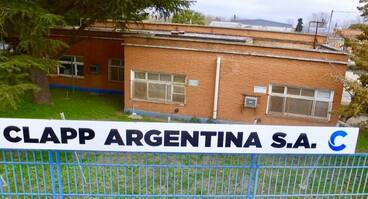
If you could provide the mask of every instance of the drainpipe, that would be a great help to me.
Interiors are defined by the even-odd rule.
[[[212,119],[216,120],[217,119],[218,105],[219,86],[220,74],[221,58],[222,57],[217,57],[216,68],[215,85],[214,96],[213,113]]]

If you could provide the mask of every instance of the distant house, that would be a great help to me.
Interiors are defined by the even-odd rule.
[[[209,23],[209,26],[216,27],[231,28],[241,28],[242,26],[241,24],[236,22],[222,21],[213,21]]]
[[[240,20],[235,20],[242,25],[242,27],[247,28],[263,30],[282,31],[286,31],[290,32],[294,30],[293,26],[290,24],[273,21],[261,19],[242,19]]]
[[[280,31],[284,31],[291,32],[294,30],[293,26],[290,24],[277,22],[268,20],[260,19],[240,19],[242,20],[230,21],[232,22],[222,21],[213,21],[208,25],[211,26],[217,27],[238,28],[246,28],[260,30]]]
[[[360,31],[362,30],[356,29],[346,28],[348,29],[340,29],[336,30],[336,34],[342,37],[351,39],[355,39],[364,32]]]
[[[328,41],[328,45],[339,49],[342,51],[350,52],[351,50],[350,48],[345,45],[345,38],[352,40],[356,40],[358,36],[362,34],[362,30],[348,28],[346,29],[335,29],[332,35],[329,36]],[[354,68],[355,64],[352,60],[349,60],[348,66],[349,66],[345,76],[346,79],[352,81],[357,81],[359,78],[359,71],[355,71],[351,69]],[[344,105],[348,105],[351,101],[351,95],[344,89],[341,103]]]
[[[345,29],[335,29],[333,33],[329,38],[328,44],[331,46],[342,49],[343,50],[350,50],[346,47],[345,42],[345,38],[351,40],[356,40],[358,36],[362,34],[363,33],[362,31],[357,29],[352,29],[349,28]]]

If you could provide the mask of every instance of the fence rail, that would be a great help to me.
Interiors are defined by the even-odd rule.
[[[88,198],[92,197],[127,198],[341,198],[368,198],[368,154],[344,155],[286,155],[226,154],[144,153],[104,152],[41,151],[15,150],[0,150],[0,197],[5,198],[43,198],[47,197],[62,198]]]

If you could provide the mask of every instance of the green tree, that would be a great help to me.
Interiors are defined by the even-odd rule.
[[[124,28],[127,21],[139,21],[147,17],[148,14],[153,12],[158,13],[163,16],[169,16],[170,14],[178,12],[189,7],[192,2],[185,0],[74,0],[65,0],[61,1],[47,0],[0,0],[0,43],[5,48],[0,48],[0,104],[3,106],[11,106],[15,108],[26,92],[33,91],[33,95],[35,103],[47,103],[51,102],[50,93],[48,87],[47,73],[59,66],[57,59],[66,51],[68,46],[72,46],[79,41],[80,36],[86,28],[97,21],[101,21],[109,19],[115,21],[117,26]],[[57,26],[66,26],[67,24],[75,30],[69,41],[63,42],[56,40],[50,39],[49,34],[51,29]]]
[[[355,62],[354,70],[359,73],[358,81],[351,81],[345,80],[344,85],[346,90],[351,96],[351,103],[347,107],[343,107],[342,112],[342,118],[347,121],[349,118],[357,116],[361,114],[368,114],[368,25],[361,24],[350,27],[359,30],[363,33],[354,39],[349,38],[345,38],[346,45],[352,48],[351,60]],[[361,3],[367,3],[363,6],[358,8],[362,13],[363,18],[364,17],[368,16],[367,8],[368,9],[367,4],[368,0],[360,0]]]
[[[172,19],[173,24],[174,23],[191,24],[205,25],[206,23],[205,16],[200,13],[190,10],[184,10],[181,12],[175,13]]]
[[[359,0],[359,3],[364,4],[363,6],[359,7],[358,6],[358,10],[361,12],[361,16],[366,18],[368,15],[368,0]]]
[[[33,91],[36,95],[42,92],[41,89],[46,89],[46,93],[40,101],[50,98],[47,87],[36,86],[35,82],[39,82],[37,75],[44,74],[51,68],[55,68],[59,64],[50,57],[60,49],[67,45],[60,41],[54,40],[47,37],[51,28],[57,25],[63,25],[64,21],[60,16],[50,13],[46,10],[40,7],[38,3],[31,1],[25,1],[21,3],[18,1],[0,1],[0,41],[3,45],[0,62],[0,106],[10,106],[15,108],[17,103],[22,99],[24,94],[28,91]]]

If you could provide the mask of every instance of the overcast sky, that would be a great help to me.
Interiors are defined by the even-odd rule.
[[[336,11],[333,18],[341,23],[358,19],[359,13],[356,8],[359,4],[359,0],[196,0],[197,1],[192,7],[192,9],[208,15],[220,16],[225,17],[228,19],[235,14],[240,18],[256,19],[260,18],[282,22],[287,22],[291,19],[296,20],[301,17],[304,18],[304,21],[308,21],[312,13],[325,12],[330,14],[332,9]],[[342,13],[337,11],[352,11],[356,13]]]

